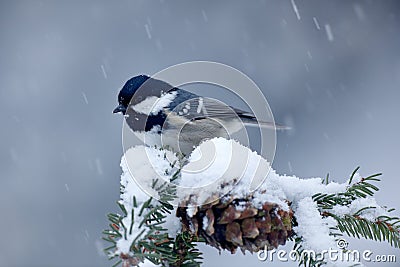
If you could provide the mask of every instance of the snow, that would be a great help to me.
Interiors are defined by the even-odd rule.
[[[125,186],[125,189],[121,195],[122,199],[128,198],[126,199],[131,202],[132,197],[136,195],[136,200],[140,203],[144,202],[151,196],[158,199],[158,192],[152,188],[153,179],[158,179],[162,181],[169,181],[170,175],[174,173],[174,168],[170,164],[178,159],[177,158],[174,153],[166,150],[162,150],[152,147],[148,147],[141,145],[130,148],[127,150],[121,160],[121,167],[123,171],[121,178],[121,185]]]
[[[196,210],[196,206],[191,204],[188,204],[187,207],[187,214],[189,217],[193,217],[194,213],[195,215]]]
[[[97,172],[99,175],[103,175],[103,170],[101,162],[99,158],[96,158],[95,161],[96,168]]]
[[[316,17],[313,17],[313,20],[315,25],[318,30],[320,30],[320,26],[318,21]]]
[[[256,207],[261,207],[266,201],[275,202],[281,204],[282,208],[288,209],[286,201],[296,202],[306,197],[310,197],[318,192],[325,193],[332,193],[341,192],[346,189],[347,184],[340,184],[333,182],[327,185],[322,184],[322,178],[301,179],[295,176],[280,175],[273,170],[268,162],[255,152],[252,151],[233,140],[227,140],[223,138],[216,138],[202,143],[192,153],[189,158],[188,163],[182,168],[182,172],[178,190],[178,197],[182,201],[193,195],[197,196],[195,199],[196,204],[200,205],[205,203],[207,199],[216,194],[222,197],[228,193],[234,197],[241,198],[250,194],[250,189],[259,185],[258,189],[252,192],[254,196],[253,203]],[[196,194],[201,190],[202,194]]]
[[[241,198],[252,197],[252,204],[257,208],[261,208],[265,202],[272,202],[278,204],[283,210],[289,210],[289,201],[298,223],[294,230],[297,235],[303,237],[303,248],[313,250],[317,253],[329,249],[337,249],[335,237],[330,234],[330,228],[336,226],[336,221],[330,217],[322,217],[316,203],[311,197],[317,193],[335,194],[346,191],[349,186],[348,181],[344,183],[331,182],[325,185],[322,178],[314,178],[302,179],[295,176],[281,175],[271,168],[270,163],[255,152],[235,141],[222,138],[216,138],[202,142],[185,160],[180,175],[176,181],[177,191],[177,204],[186,204],[188,216],[194,216],[198,206],[216,198]],[[169,180],[176,169],[171,163],[177,161],[178,157],[170,151],[142,146],[137,146],[127,150],[121,161],[123,173],[121,177],[121,184],[123,188],[120,201],[126,208],[129,214],[123,220],[124,225],[130,225],[131,211],[134,207],[132,201],[134,195],[137,199],[138,207],[152,195],[156,200],[159,194],[151,187],[153,179]],[[362,208],[367,207],[374,207],[363,211],[358,215],[369,220],[374,220],[379,216],[387,214],[386,210],[378,205],[375,199],[370,197],[355,200],[348,206],[335,206],[330,212],[340,216],[347,214],[354,214]],[[137,229],[139,223],[135,223],[132,235],[128,235],[127,239],[121,238],[117,244],[117,253],[121,252],[128,253],[132,241],[142,229]],[[180,230],[180,221],[175,216],[175,212],[171,212],[164,227],[168,229],[169,236],[174,237]],[[362,178],[357,172],[353,177],[352,184],[360,182]],[[245,203],[238,203],[236,207],[240,210],[245,208]],[[135,222],[141,222],[137,216],[139,212],[135,212]],[[207,217],[203,221],[203,228],[208,225]]]
[[[205,11],[203,9],[201,10],[202,16],[205,22],[208,22],[208,17]]]
[[[307,63],[304,63],[305,68],[307,72],[310,72],[310,70]]]
[[[107,75],[104,65],[101,65],[101,67],[102,73],[105,79],[107,79]]]
[[[145,29],[148,39],[152,39],[152,38],[149,25],[147,24],[143,25],[145,26]]]
[[[328,40],[331,42],[335,39],[334,38],[332,30],[330,25],[329,24],[325,24],[325,28]]]
[[[166,222],[162,226],[168,230],[167,232],[170,237],[175,237],[181,230],[181,224],[180,220],[176,217],[176,210],[173,210],[171,213],[166,216]]]
[[[238,211],[244,211],[246,208],[246,201],[240,201],[235,205],[235,209]]]
[[[82,92],[82,96],[83,98],[85,103],[88,104],[89,104],[87,96],[85,93],[85,92],[82,91],[81,94]]]
[[[313,201],[311,197],[305,197],[298,202],[296,211],[295,215],[299,226],[294,227],[294,230],[298,235],[303,237],[304,243],[306,249],[311,249],[315,251],[319,251],[322,247],[324,249],[333,248],[336,246],[335,242],[334,237],[329,235],[329,229],[330,225],[327,220],[322,218],[317,208],[317,204]]]
[[[104,255],[104,250],[105,246],[104,248],[103,243],[101,240],[97,239],[96,239],[94,243],[95,247],[97,252],[100,257],[104,257],[105,253]]]
[[[139,229],[139,224],[143,218],[139,217],[140,210],[143,203],[148,200],[150,196],[158,197],[158,192],[152,188],[153,179],[160,179],[164,181],[168,181],[173,169],[170,163],[167,159],[176,160],[175,155],[171,152],[143,146],[137,146],[127,150],[121,160],[121,167],[123,172],[121,176],[121,190],[120,203],[123,204],[128,214],[122,221],[126,227],[130,227],[132,220],[132,209],[134,212],[134,222],[131,234],[127,234],[127,238],[122,238],[117,241],[117,247],[116,254],[124,253],[128,254],[133,241],[141,231],[145,230],[144,235],[147,231],[147,227],[143,226]],[[175,236],[180,226],[180,222],[173,212],[167,218],[167,222],[166,226],[171,236]],[[134,207],[133,198],[136,197],[137,207]],[[124,230],[120,229],[122,235],[124,236]]]
[[[208,218],[205,216],[204,215],[202,222],[202,226],[203,224],[202,229],[205,230],[206,230],[208,226],[209,222]]]
[[[307,51],[307,54],[310,60],[312,59],[312,55],[310,51]]]
[[[349,206],[336,206],[333,208],[333,212],[337,215],[342,216],[346,214],[354,214],[363,208],[367,207],[371,207],[371,208],[363,210],[359,215],[364,218],[368,220],[373,221],[378,217],[382,215],[386,215],[389,216],[389,215],[385,209],[378,205],[378,204],[375,199],[371,197],[366,197],[368,198],[362,198],[354,200]]]
[[[301,18],[296,4],[294,0],[291,0],[291,3],[294,11],[298,20],[302,19]]]
[[[364,21],[366,17],[365,13],[362,7],[358,4],[354,4],[353,7],[355,13],[357,17],[360,21]]]
[[[157,265],[156,265],[151,262],[147,260],[144,261],[144,262],[139,265],[142,267],[150,267],[159,266]]]

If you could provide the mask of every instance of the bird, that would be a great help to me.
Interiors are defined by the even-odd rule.
[[[261,122],[257,120],[254,114],[228,105],[216,99],[197,95],[193,93],[173,86],[164,81],[145,75],[139,75],[129,79],[123,86],[118,95],[118,105],[113,111],[113,113],[122,113],[128,126],[139,139],[147,145],[154,146],[165,146],[184,155],[188,155],[203,141],[217,137],[221,137],[229,139],[233,134],[238,132],[246,126],[253,126],[264,127],[274,129],[288,129],[288,127],[275,124],[271,122]]]

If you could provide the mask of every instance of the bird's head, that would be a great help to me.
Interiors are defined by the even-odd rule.
[[[122,112],[120,113],[125,114],[129,104],[132,98],[136,92],[150,77],[145,75],[140,75],[132,78],[128,80],[120,91],[118,95],[118,101],[119,105],[113,110],[113,113],[117,113]]]
[[[125,115],[127,111],[129,105],[136,105],[147,100],[150,96],[150,100],[155,97],[160,98],[163,94],[176,89],[171,85],[166,82],[144,75],[140,75],[132,78],[128,80],[120,91],[118,95],[118,101],[119,105],[114,109],[113,113],[118,113],[120,112]]]

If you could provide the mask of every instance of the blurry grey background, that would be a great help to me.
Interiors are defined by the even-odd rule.
[[[300,21],[290,1],[42,1],[4,1],[0,2],[0,117],[2,123],[0,145],[0,209],[1,213],[0,266],[110,266],[111,262],[102,254],[101,230],[107,227],[106,213],[117,210],[116,202],[119,196],[122,116],[112,115],[118,90],[129,77],[141,73],[152,74],[173,64],[194,60],[209,60],[225,63],[242,71],[255,81],[268,99],[277,121],[292,125],[293,131],[279,133],[274,168],[280,173],[294,174],[301,177],[325,176],[328,171],[334,180],[343,182],[356,166],[360,165],[362,175],[384,172],[377,197],[379,202],[399,209],[399,165],[400,97],[400,1],[296,1]],[[260,263],[255,256],[229,255],[203,246],[205,253],[205,266],[257,266],[296,266],[296,264]],[[400,253],[385,243],[350,239],[352,248],[373,250],[375,254],[394,254],[400,262]]]

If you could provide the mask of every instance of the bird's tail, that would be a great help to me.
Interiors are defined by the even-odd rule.
[[[243,120],[242,118],[242,122],[243,121],[245,126],[254,127],[259,127],[268,129],[283,130],[289,130],[292,128],[289,126],[283,125],[272,122],[259,121],[247,119]]]

